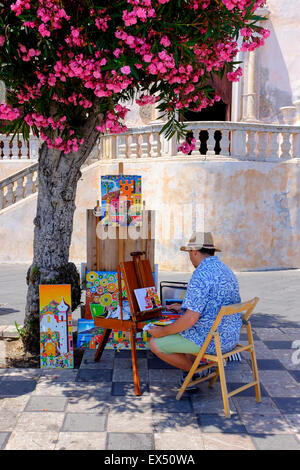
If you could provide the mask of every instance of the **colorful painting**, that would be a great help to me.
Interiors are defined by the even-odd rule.
[[[101,190],[102,212],[103,217],[102,222],[105,225],[120,226],[126,226],[131,225],[140,226],[142,221],[142,206],[141,183],[141,176],[131,175],[112,175],[108,176],[101,176]]]
[[[118,288],[117,271],[88,271],[86,277],[86,300],[85,319],[91,319],[97,316],[105,317],[110,309],[116,309],[118,305]],[[122,280],[123,299],[126,297],[126,293],[124,281]],[[96,304],[100,306],[95,307]]]
[[[153,287],[149,287],[137,289],[134,290],[139,307],[141,311],[156,308],[161,306],[161,303],[155,287],[154,285]]]
[[[78,319],[78,326],[77,347],[79,348],[96,349],[103,336],[104,328],[96,327],[93,320]],[[130,336],[129,332],[120,331],[116,330],[112,330],[111,334],[106,345],[105,349],[114,350],[131,350],[130,340]],[[137,350],[142,350],[149,349],[148,343],[150,336],[146,331],[144,332],[140,332],[136,334],[136,346]]]
[[[71,285],[40,285],[39,289],[40,311],[40,364],[41,368],[74,368],[73,349],[72,318],[71,309]]]

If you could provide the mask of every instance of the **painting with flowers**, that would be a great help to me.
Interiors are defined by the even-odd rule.
[[[117,308],[118,304],[118,286],[117,271],[88,271],[86,277],[86,303],[85,318],[90,319],[94,318],[97,309],[100,315],[102,310],[102,316],[106,316],[109,311]],[[124,282],[122,279],[122,294],[125,299],[126,293]],[[95,305],[96,303],[100,308],[91,310],[91,305]]]

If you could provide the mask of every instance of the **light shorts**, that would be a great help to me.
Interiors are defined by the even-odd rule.
[[[197,353],[200,351],[200,347],[198,345],[179,334],[173,334],[175,335],[170,335],[163,337],[158,338],[154,338],[157,346],[161,352],[166,354],[179,353],[187,353],[185,354],[193,353]]]

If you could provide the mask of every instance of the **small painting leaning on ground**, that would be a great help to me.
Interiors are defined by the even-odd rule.
[[[40,364],[41,368],[74,368],[73,349],[72,320],[71,307],[71,285],[40,285],[39,291],[40,293]]]

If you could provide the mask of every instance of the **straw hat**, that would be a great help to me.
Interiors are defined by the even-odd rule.
[[[218,252],[222,251],[220,249],[214,246],[214,244],[213,237],[211,232],[194,232],[186,246],[182,246],[179,250],[184,251],[199,250],[202,248],[211,249],[216,251]]]

